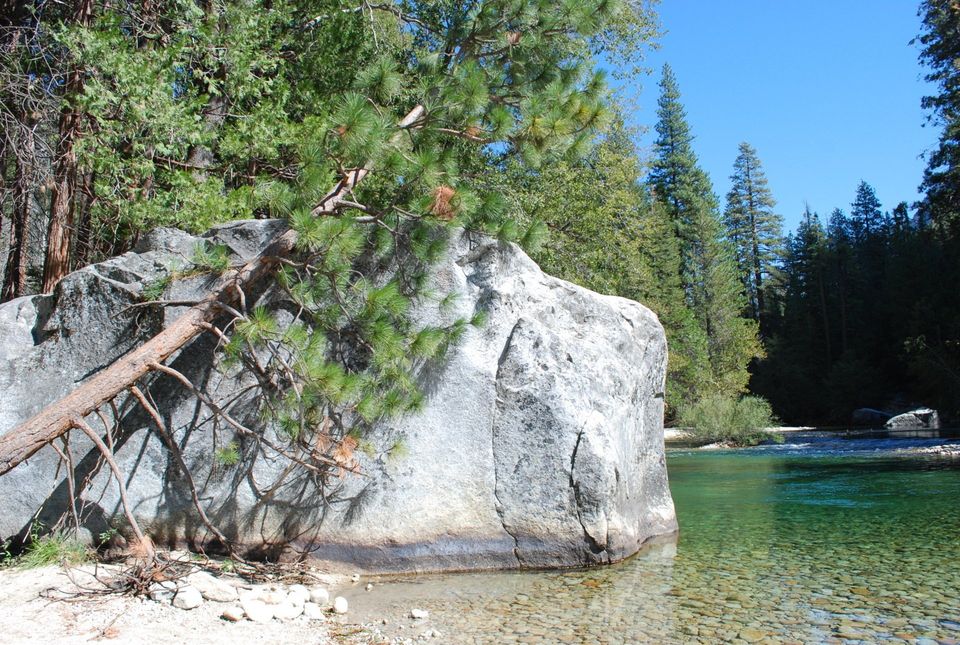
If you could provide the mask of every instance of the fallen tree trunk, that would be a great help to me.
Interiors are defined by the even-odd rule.
[[[202,332],[214,317],[223,311],[222,305],[235,302],[246,286],[253,284],[273,271],[277,259],[289,255],[295,247],[298,235],[292,230],[288,230],[273,239],[262,252],[242,267],[228,271],[218,282],[207,298],[192,307],[161,332],[139,347],[119,359],[83,383],[66,396],[50,405],[0,437],[0,475],[7,473],[49,443],[77,426],[77,419],[81,420],[100,406],[126,391],[140,379]],[[333,213],[371,169],[369,165],[347,173],[312,212],[317,216]],[[411,127],[424,113],[423,106],[416,106],[398,123],[401,129]]]

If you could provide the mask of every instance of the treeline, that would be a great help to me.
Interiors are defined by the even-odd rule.
[[[960,419],[960,310],[957,299],[960,288],[960,71],[955,62],[960,59],[960,6],[946,0],[925,0],[920,8],[924,31],[917,39],[922,48],[920,58],[929,70],[927,77],[941,92],[923,100],[932,124],[941,128],[940,144],[930,153],[922,185],[924,196],[916,205],[901,204],[885,212],[870,185],[860,183],[848,213],[836,208],[825,220],[808,211],[789,241],[769,317],[768,359],[757,364],[751,388],[770,398],[779,414],[788,421],[846,423],[853,408],[869,406],[894,412],[920,404],[937,407],[950,420]]]
[[[898,411],[921,405],[935,406],[948,415],[956,415],[960,396],[958,340],[960,336],[960,321],[956,300],[960,269],[958,239],[910,215],[906,202],[884,213],[870,185],[861,182],[849,214],[837,208],[824,223],[817,214],[807,211],[796,232],[790,237],[779,283],[771,295],[774,300],[769,316],[768,358],[757,365],[751,388],[769,399],[783,419],[798,423],[847,423],[854,408],[869,407]]]

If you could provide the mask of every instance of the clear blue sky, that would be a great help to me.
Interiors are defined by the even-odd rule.
[[[655,137],[657,83],[663,62],[669,62],[677,77],[701,166],[709,173],[723,205],[739,141],[747,141],[757,149],[788,231],[795,229],[806,202],[824,218],[837,206],[848,212],[860,179],[873,185],[886,211],[902,200],[915,202],[925,163],[919,156],[935,144],[938,130],[927,125],[919,100],[932,89],[921,78],[924,72],[917,60],[918,47],[908,44],[921,28],[915,0],[662,0],[658,10],[664,32],[660,48],[647,58],[654,75],[640,78],[639,94],[633,96],[633,124],[650,128],[640,139],[647,155]],[[635,88],[624,88],[630,97]]]

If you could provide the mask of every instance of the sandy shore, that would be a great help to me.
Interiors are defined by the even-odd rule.
[[[145,598],[115,595],[73,595],[77,590],[71,579],[83,586],[92,585],[91,566],[71,570],[71,577],[61,568],[53,566],[35,569],[0,568],[0,642],[10,645],[47,643],[74,644],[97,642],[132,644],[187,644],[191,645],[253,643],[260,645],[280,644],[321,645],[340,643],[384,643],[389,642],[374,635],[370,630],[351,625],[349,616],[329,615],[322,620],[297,619],[259,624],[247,620],[231,623],[221,618],[225,604],[205,601],[200,607],[187,611]]]

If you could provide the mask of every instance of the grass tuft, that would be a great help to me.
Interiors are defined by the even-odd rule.
[[[86,562],[91,559],[91,552],[86,546],[62,533],[55,533],[34,538],[27,546],[23,553],[15,560],[15,566],[23,568],[37,568],[56,564],[63,565],[74,565]]]

